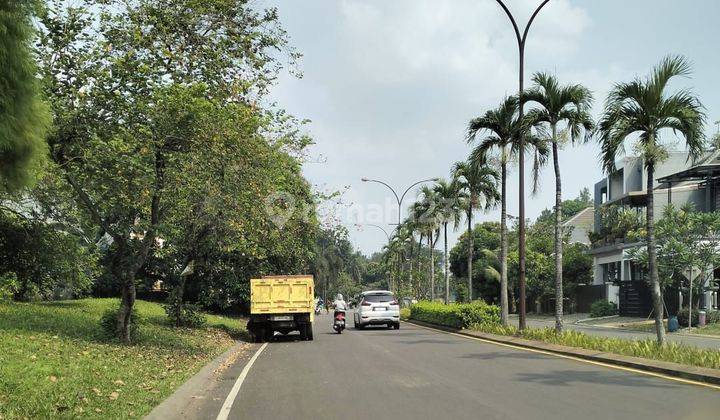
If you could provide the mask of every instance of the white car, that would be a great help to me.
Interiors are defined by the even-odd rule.
[[[359,297],[358,304],[354,316],[354,325],[356,329],[361,329],[368,325],[385,325],[389,328],[400,329],[400,321],[399,304],[393,293],[389,291],[379,290],[377,291],[367,291],[362,293]]]

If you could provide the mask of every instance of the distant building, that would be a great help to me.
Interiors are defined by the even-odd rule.
[[[594,286],[599,289],[596,294],[618,304],[621,315],[648,316],[652,307],[650,291],[645,280],[645,272],[629,257],[628,250],[645,245],[626,237],[623,233],[612,233],[612,227],[603,221],[612,205],[632,215],[636,214],[641,221],[646,211],[647,201],[646,186],[648,174],[640,157],[627,157],[621,160],[614,171],[594,185],[594,239],[590,252],[594,260]],[[720,151],[711,151],[693,165],[688,159],[688,154],[684,152],[670,153],[667,159],[655,167],[654,210],[656,219],[662,217],[665,205],[672,203],[679,207],[691,202],[699,212],[720,210]],[[708,292],[703,297],[700,307],[717,308],[717,292]],[[666,292],[664,296],[668,307],[677,306],[678,295]]]
[[[571,230],[570,234],[569,243],[580,243],[590,245],[589,233],[593,231],[594,221],[594,207],[587,207],[566,221],[562,224],[565,229]]]

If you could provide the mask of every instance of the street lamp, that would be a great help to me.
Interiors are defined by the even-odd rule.
[[[373,182],[381,184],[388,188],[393,194],[397,202],[398,206],[398,217],[397,226],[398,230],[402,221],[402,202],[407,193],[415,186],[422,183],[429,182],[435,182],[440,179],[436,177],[421,180],[417,181],[412,184],[400,195],[388,184],[380,180],[366,178],[364,177],[360,179],[363,182]],[[402,271],[402,264],[400,261],[400,257],[398,257],[399,271]],[[390,238],[386,231],[386,235],[388,236],[388,240],[390,243]],[[411,274],[412,276],[412,269]]]
[[[364,226],[369,226],[374,227],[379,229],[384,233],[388,240],[389,242],[390,240],[390,236],[386,230],[382,227],[378,225],[374,224],[355,224],[356,227],[361,228]]]
[[[398,195],[394,189],[388,184],[380,180],[365,178],[360,179],[363,182],[373,182],[381,184],[387,187],[393,194],[396,199],[398,206],[398,227],[401,223],[401,218],[402,202],[407,193],[415,186],[422,183],[427,182],[435,182],[439,180],[439,178],[435,177],[432,178],[420,180],[410,185],[402,194],[403,195]]]
[[[519,316],[519,329],[526,329],[526,322],[525,269],[526,254],[525,237],[525,199],[524,195],[525,191],[524,168],[524,132],[520,129],[519,144],[519,216],[519,288],[519,297],[520,301]],[[545,0],[535,9],[524,29],[522,35],[512,14],[502,0],[496,0],[508,17],[513,27],[518,45],[519,53],[519,103],[518,122],[522,121],[523,115],[523,102],[520,97],[524,89],[524,51],[528,33],[532,23],[540,11],[550,0]]]

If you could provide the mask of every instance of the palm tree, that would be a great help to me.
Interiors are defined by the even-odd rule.
[[[439,220],[443,227],[444,233],[444,257],[443,264],[444,268],[445,290],[445,303],[449,304],[449,283],[447,229],[449,223],[452,222],[455,229],[459,224],[462,212],[461,205],[463,198],[463,194],[460,190],[458,183],[454,181],[449,182],[441,179],[434,184],[434,189]]]
[[[421,188],[419,195],[421,197],[417,204],[415,215],[423,229],[428,239],[428,244],[430,255],[430,265],[429,269],[430,283],[430,296],[431,302],[435,297],[435,274],[434,253],[435,245],[437,241],[439,230],[438,215],[436,203],[436,194],[433,188],[426,185]]]
[[[586,88],[579,84],[561,86],[555,76],[544,73],[536,73],[533,77],[534,86],[523,94],[522,101],[535,102],[539,106],[527,113],[527,118],[535,124],[547,124],[550,128],[550,136],[547,140],[551,144],[555,178],[555,218],[554,222],[555,244],[555,296],[556,300],[555,311],[555,328],[558,333],[562,331],[563,300],[562,245],[562,197],[561,178],[558,153],[559,146],[558,125],[564,122],[573,144],[584,129],[585,136],[581,139],[587,141],[591,136],[594,124],[589,113],[593,98],[591,92]]]
[[[689,63],[681,56],[668,56],[662,60],[647,79],[636,79],[631,82],[616,84],[609,94],[605,106],[605,110],[599,125],[602,161],[603,167],[608,173],[614,170],[616,156],[624,150],[624,142],[631,135],[637,135],[635,149],[643,160],[647,175],[646,237],[648,256],[648,266],[651,283],[657,340],[660,345],[665,345],[665,335],[663,323],[663,304],[658,275],[657,258],[654,228],[654,203],[653,190],[655,166],[667,157],[667,146],[660,141],[660,131],[666,128],[683,135],[689,154],[689,158],[694,160],[702,153],[704,144],[704,135],[702,131],[705,119],[703,108],[698,98],[691,91],[684,89],[672,94],[666,92],[667,83],[676,76],[688,76],[691,71]]]
[[[467,256],[468,276],[468,300],[472,302],[473,296],[472,264],[474,243],[472,233],[472,216],[474,210],[480,208],[481,200],[485,203],[484,205],[485,209],[489,209],[500,199],[497,187],[500,176],[498,172],[486,164],[482,165],[469,160],[455,163],[453,167],[453,180],[457,183],[459,188],[464,194],[466,199],[462,205],[466,213],[468,242]]]
[[[497,109],[487,111],[484,115],[471,120],[468,125],[467,142],[473,142],[483,131],[489,134],[479,142],[470,155],[470,161],[481,166],[488,163],[491,152],[496,151],[500,168],[501,200],[501,216],[500,273],[501,285],[500,289],[501,315],[501,321],[504,326],[508,326],[508,289],[507,262],[508,254],[506,189],[507,185],[507,166],[511,159],[516,153],[519,147],[519,138],[518,134],[521,128],[517,120],[519,100],[515,97],[507,97]],[[534,151],[533,181],[533,191],[537,190],[539,175],[539,169],[544,162],[547,154],[547,148],[536,136],[532,136],[525,133],[525,146]],[[523,130],[528,131],[530,127],[523,122]]]

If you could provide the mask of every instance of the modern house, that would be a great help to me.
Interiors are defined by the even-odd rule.
[[[639,239],[626,235],[632,227],[644,224],[647,201],[646,186],[648,174],[640,157],[625,157],[616,165],[616,169],[594,185],[594,226],[590,253],[594,260],[593,296],[617,303],[621,315],[638,316],[648,316],[652,309],[652,301],[643,270],[630,258],[629,251],[644,244]],[[720,210],[720,151],[716,150],[708,153],[693,164],[685,152],[671,152],[667,159],[655,167],[654,209],[656,218],[661,218],[666,204],[673,203],[678,207],[691,202],[697,211],[711,211]],[[717,308],[717,292],[708,292],[701,298],[701,307]],[[678,292],[669,291],[664,294],[666,307],[677,308],[679,300]],[[720,278],[720,271],[715,275]]]

